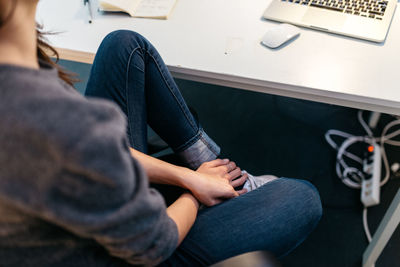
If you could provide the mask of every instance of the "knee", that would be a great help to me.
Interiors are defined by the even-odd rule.
[[[289,181],[291,189],[290,188],[292,199],[297,207],[298,212],[300,212],[304,220],[305,224],[311,227],[310,231],[315,228],[319,221],[322,216],[323,212],[320,196],[318,191],[314,185],[309,182],[305,180],[294,179],[290,179]]]
[[[286,221],[292,224],[292,229],[307,235],[316,227],[322,215],[322,207],[320,197],[318,192],[314,185],[309,182],[304,180],[294,179],[280,178],[274,189],[276,193],[280,195],[281,197],[278,205],[283,212]]]
[[[291,251],[307,238],[311,232],[315,229],[322,215],[322,207],[319,194],[316,188],[310,183],[304,180],[281,178],[273,185],[271,182],[271,189],[273,190],[273,194],[281,196],[276,201],[276,207],[279,212],[278,217],[280,222],[279,229],[286,229],[279,237],[279,245],[274,252],[277,256],[282,257]]]
[[[120,53],[121,51],[130,53],[136,49],[146,49],[151,45],[149,41],[144,37],[138,33],[133,31],[127,30],[117,30],[108,34],[103,40],[99,48],[99,52],[106,50],[108,54],[113,53]]]
[[[145,37],[136,32],[128,30],[117,30],[108,34],[104,39],[107,42],[111,42],[114,44],[121,44],[125,45],[134,42],[132,43],[137,43],[139,44],[148,42]]]

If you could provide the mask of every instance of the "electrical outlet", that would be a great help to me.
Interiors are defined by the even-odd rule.
[[[361,186],[361,200],[365,207],[368,207],[376,205],[380,203],[380,192],[381,170],[381,151],[379,146],[376,143],[369,147],[368,148],[368,155],[364,161],[363,168],[364,172],[366,175],[366,179],[363,180]]]

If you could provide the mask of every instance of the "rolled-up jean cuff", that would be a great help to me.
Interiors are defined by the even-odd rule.
[[[220,153],[220,147],[206,134],[202,128],[200,128],[198,134],[188,142],[186,144],[187,147],[181,151],[177,152],[178,156],[192,169],[197,169],[202,163],[216,159]]]

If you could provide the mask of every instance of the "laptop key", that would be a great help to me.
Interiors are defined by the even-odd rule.
[[[376,11],[369,11],[370,14],[382,16],[384,15],[384,13]]]
[[[343,12],[343,9],[335,7],[331,7],[322,5],[318,5],[318,4],[311,3],[310,6],[315,7],[327,9],[336,11]]]

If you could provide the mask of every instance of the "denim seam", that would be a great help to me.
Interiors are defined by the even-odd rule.
[[[140,48],[136,47],[131,52],[129,56],[126,68],[126,80],[125,91],[125,95],[127,102],[127,110],[128,114],[131,114],[131,111],[129,103],[129,95],[128,90],[129,90],[128,86],[129,82],[129,71],[133,54]],[[129,129],[131,140],[129,141],[133,142],[133,138],[132,137],[133,129],[131,129],[133,124],[131,116],[127,116],[129,128]],[[134,144],[133,143],[130,145],[134,146]]]
[[[207,141],[203,136],[202,131],[200,134],[200,139],[202,140],[203,144],[205,144],[210,151],[216,156],[218,156],[216,152],[213,150],[212,145],[211,147],[208,141],[207,143]]]
[[[169,82],[167,78],[166,80],[165,74],[156,58],[146,49],[141,48],[136,46],[130,53],[127,65],[126,72],[126,81],[125,96],[129,104],[129,95],[128,90],[129,90],[128,86],[129,80],[129,71],[132,60],[133,54],[139,50],[145,51],[147,55],[151,57],[153,61],[156,65],[160,73],[170,92],[179,106],[193,130],[198,130],[198,133],[186,142],[177,148],[177,151],[181,150],[182,148],[195,143],[196,141],[201,140],[206,147],[215,155],[216,155],[215,151],[212,148],[208,143],[203,136],[201,127],[197,127],[200,129],[196,129],[196,126],[190,118],[186,111],[183,107],[177,96],[171,88],[171,84]],[[130,117],[129,119],[129,128],[130,132],[134,131],[131,128],[133,124]],[[128,115],[131,112],[130,105],[127,105]],[[139,54],[144,61],[143,57]]]
[[[218,153],[215,152],[213,148],[210,144],[203,136],[203,130],[200,126],[199,132],[196,135],[180,146],[176,149],[176,152],[181,152],[185,150],[195,143],[200,140],[208,149],[210,151],[216,156],[218,156]]]
[[[156,65],[161,75],[162,75],[163,79],[167,86],[170,92],[173,96],[187,119],[194,130],[197,130],[195,125],[193,123],[189,117],[189,116],[185,110],[182,106],[182,103],[180,102],[175,94],[171,88],[171,86],[169,82],[165,77],[164,71],[160,68],[158,61],[153,56],[147,49],[145,49],[146,53],[152,58]]]
[[[189,146],[193,144],[201,138],[201,131],[198,132],[198,133],[183,144],[179,146],[176,150],[176,152],[180,152],[184,150]]]

